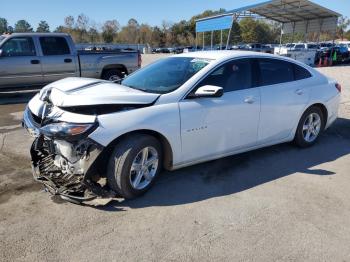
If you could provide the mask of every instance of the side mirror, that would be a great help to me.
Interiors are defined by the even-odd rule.
[[[223,95],[224,91],[222,87],[209,85],[204,85],[206,86],[199,87],[194,94],[193,98],[194,97],[220,97]]]

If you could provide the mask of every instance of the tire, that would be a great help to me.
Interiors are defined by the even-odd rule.
[[[304,112],[299,122],[296,132],[294,140],[295,144],[300,147],[303,148],[309,147],[315,144],[319,138],[324,129],[325,125],[325,121],[323,113],[320,108],[316,106],[312,106]],[[311,119],[313,124],[313,128],[309,126]],[[317,124],[318,122],[319,119],[319,125]],[[309,140],[308,137],[308,132],[309,134]]]
[[[143,194],[151,188],[155,181],[161,169],[163,157],[162,148],[160,142],[154,137],[147,135],[136,135],[128,137],[117,144],[109,160],[107,174],[107,182],[110,188],[123,198],[128,199],[133,199]],[[143,151],[147,148],[148,152],[148,160],[151,160],[152,156],[154,158],[156,152],[158,159],[156,166],[146,167],[140,164],[143,159]],[[139,185],[135,187],[137,180],[137,175],[141,173],[145,175],[139,180]]]
[[[106,71],[105,71],[102,76],[102,79],[110,81],[117,81],[123,79],[124,76],[123,75],[121,71],[117,69],[110,69]]]

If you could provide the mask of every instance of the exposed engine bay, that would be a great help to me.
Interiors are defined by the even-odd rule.
[[[103,187],[104,185],[98,183],[101,178],[96,171],[93,164],[104,148],[87,139],[76,143],[71,143],[61,140],[52,140],[44,136],[39,136],[34,141],[32,145],[31,152],[34,178],[45,185],[46,189],[53,195],[59,195],[65,199],[75,202],[89,201],[97,197],[110,197],[114,195],[108,189]]]
[[[141,91],[132,90],[125,87],[107,82],[86,79],[81,87],[81,82],[74,84],[71,78],[69,89],[66,85],[60,85],[60,82],[64,84],[66,80],[55,82],[55,86],[45,86],[30,102],[24,113],[23,120],[23,125],[35,139],[31,148],[31,154],[34,178],[45,185],[47,191],[54,195],[58,195],[67,200],[77,203],[88,201],[98,197],[107,198],[115,196],[114,192],[108,188],[103,168],[107,163],[101,163],[105,147],[88,137],[99,125],[97,115],[113,113],[151,106],[159,96],[151,96],[146,94],[145,98],[140,95]],[[95,98],[95,103],[85,104],[90,98],[90,88],[98,87],[112,91],[112,88],[125,94],[111,103],[110,96],[102,93],[100,99]],[[128,97],[134,93],[141,98],[139,103],[130,103]],[[75,104],[67,103],[71,99]]]

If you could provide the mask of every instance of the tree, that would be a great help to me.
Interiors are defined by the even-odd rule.
[[[43,21],[40,21],[38,26],[36,32],[43,33],[50,32],[50,30],[49,26],[47,22],[42,20]]]
[[[140,43],[146,44],[150,44],[152,40],[152,29],[149,25],[145,24],[141,24],[139,29],[139,33]]]
[[[86,36],[89,25],[89,19],[86,15],[82,14],[80,14],[77,19],[76,24],[76,30],[78,34],[79,37],[78,40],[79,43],[85,42],[84,36],[85,34]]]
[[[157,47],[159,47],[163,45],[162,41],[163,37],[163,34],[159,27],[156,26],[152,28],[152,36],[151,45]]]
[[[338,20],[337,33],[338,37],[342,39],[342,40],[344,39],[344,35],[346,31],[346,30],[350,24],[350,20],[347,17],[341,16]]]
[[[14,32],[18,33],[25,32],[33,32],[33,29],[29,23],[25,20],[19,20],[15,25]]]
[[[8,34],[9,33],[13,33],[14,32],[14,28],[12,26],[8,26],[7,29]]]
[[[4,18],[0,18],[0,34],[6,33],[8,30],[8,23],[6,19]]]
[[[64,23],[66,28],[69,28],[67,29],[72,30],[74,26],[75,22],[74,17],[72,16],[68,16],[64,18]]]
[[[116,35],[119,30],[120,26],[117,20],[107,20],[102,27],[102,37],[105,43],[112,43]]]
[[[125,43],[135,43],[133,44],[139,43],[139,25],[136,19],[132,18],[130,19],[129,20],[127,26],[124,26],[119,34],[118,39],[120,42]]]
[[[95,43],[99,41],[99,33],[95,27],[91,27],[88,32],[89,42],[91,43]]]
[[[243,42],[250,43],[265,43],[272,42],[271,30],[269,26],[265,23],[263,22],[257,21],[251,18],[246,18],[241,20],[240,25],[241,35]]]
[[[347,37],[347,40],[350,40],[350,31],[349,29],[345,35],[344,35],[346,39]]]

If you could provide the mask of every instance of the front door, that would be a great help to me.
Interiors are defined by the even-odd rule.
[[[257,139],[257,131],[259,122],[260,102],[260,94],[259,88],[255,87],[255,81],[253,75],[252,64],[250,59],[242,59],[229,62],[219,67],[202,80],[196,87],[193,92],[200,86],[209,85],[213,85],[223,87],[224,93],[222,97],[216,98],[192,98],[188,97],[180,102],[182,149],[183,162],[187,162],[207,159],[222,155],[256,145]]]
[[[0,59],[0,88],[13,87],[25,87],[35,85],[39,85],[43,83],[42,69],[40,57],[37,54],[34,43],[32,37],[14,37],[9,39],[1,46],[2,52]]]

